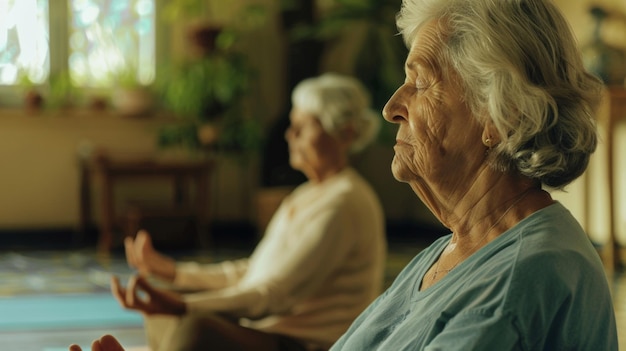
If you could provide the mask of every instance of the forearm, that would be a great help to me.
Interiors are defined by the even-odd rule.
[[[238,287],[232,287],[215,291],[209,291],[184,295],[184,301],[188,315],[201,311],[208,311],[218,313],[223,313],[238,317],[245,317],[256,318],[264,316],[270,313],[268,309],[269,301],[269,294],[261,287],[246,289],[241,289]]]
[[[210,290],[221,289],[236,284],[247,269],[248,259],[241,259],[239,260],[227,261],[216,264],[206,264],[204,265],[192,262],[176,263],[176,272],[173,281],[174,285],[181,288],[196,289],[206,289]]]

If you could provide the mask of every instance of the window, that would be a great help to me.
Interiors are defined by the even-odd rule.
[[[48,0],[0,0],[0,85],[11,85],[18,84],[25,76],[34,83],[43,83],[49,75],[49,31]]]
[[[73,86],[103,88],[110,87],[123,74],[127,80],[130,72],[132,79],[143,84],[149,84],[154,78],[156,66],[155,57],[155,0],[68,0],[62,5],[62,0],[0,0],[0,85],[19,85],[26,79],[35,84],[44,84],[53,75],[68,71]]]

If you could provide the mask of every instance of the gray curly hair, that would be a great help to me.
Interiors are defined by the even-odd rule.
[[[418,30],[427,22],[437,20],[444,43],[444,59],[459,75],[466,100],[475,116],[485,125],[491,119],[502,141],[490,151],[489,160],[492,166],[503,171],[513,170],[553,188],[562,188],[583,173],[597,145],[597,136],[594,113],[601,97],[602,83],[586,71],[570,27],[556,6],[549,0],[404,0],[397,18],[397,26],[407,46],[411,45]]]
[[[351,153],[359,152],[375,139],[380,128],[382,116],[371,109],[371,98],[368,92],[361,82],[355,78],[334,73],[326,73],[317,77],[309,78],[302,81],[295,87],[292,93],[292,104],[307,112],[316,115],[326,132],[332,135],[338,135],[343,128],[351,126],[355,132],[356,136],[350,148]]]

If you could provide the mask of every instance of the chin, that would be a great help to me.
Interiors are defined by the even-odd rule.
[[[295,170],[301,172],[303,172],[303,169],[306,165],[301,158],[297,157],[290,157],[289,162],[290,167]]]
[[[300,168],[298,163],[291,160],[289,162],[290,167],[295,170],[300,171]]]
[[[408,182],[414,179],[415,179],[415,175],[407,169],[404,165],[397,161],[395,157],[394,158],[392,162],[391,167],[392,174],[397,181],[402,182]]]

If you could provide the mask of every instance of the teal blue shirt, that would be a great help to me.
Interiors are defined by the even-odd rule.
[[[438,282],[424,291],[418,290],[423,276],[449,242],[450,235],[441,238],[416,256],[399,275],[390,288],[366,309],[330,350],[339,351],[464,350],[550,350],[618,350],[616,323],[610,292],[601,261],[587,236],[568,210],[558,202],[531,215],[465,260]]]

